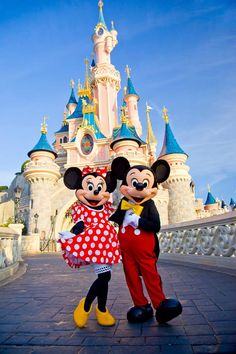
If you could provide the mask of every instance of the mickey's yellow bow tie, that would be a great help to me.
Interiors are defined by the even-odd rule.
[[[136,204],[132,204],[123,199],[121,203],[121,210],[127,210],[132,209],[136,215],[140,215],[143,209],[143,206]]]

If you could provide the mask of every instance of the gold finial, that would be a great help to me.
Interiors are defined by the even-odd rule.
[[[67,112],[65,111],[64,110],[63,117],[63,124],[64,126],[67,125],[67,119],[66,121],[67,116]]]
[[[125,97],[127,93],[127,88],[128,87],[124,86],[124,93]]]
[[[94,58],[94,52],[92,52],[92,61]]]
[[[70,83],[71,88],[74,88],[74,80],[72,79],[71,78]]]
[[[88,58],[85,58],[85,62],[84,60],[85,66],[85,88],[88,89],[89,87],[89,77],[88,66],[88,62],[89,64]]]
[[[87,101],[86,100],[82,98],[82,103],[83,107],[87,106]]]
[[[45,115],[43,118],[43,122],[41,124],[41,132],[42,134],[46,134],[47,132],[47,126],[46,121],[47,117]]]
[[[164,121],[167,123],[169,122],[169,118],[167,112],[168,114],[168,111],[166,107],[164,106],[162,110],[163,114]]]
[[[126,64],[125,71],[127,75],[127,78],[131,78],[130,77],[131,70],[130,67],[127,65]]]
[[[78,80],[78,90],[82,89],[81,88],[81,83],[79,78]]]
[[[98,5],[100,9],[101,11],[103,6],[103,1],[101,0],[99,0]]]
[[[210,184],[207,185],[208,190],[209,194],[211,192],[211,188]]]
[[[123,105],[121,108],[122,115],[121,116],[121,123],[127,123],[126,112],[125,113],[125,108]]]

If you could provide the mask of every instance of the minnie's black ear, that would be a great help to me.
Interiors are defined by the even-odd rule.
[[[79,188],[81,184],[82,178],[82,173],[80,169],[76,167],[72,167],[68,169],[67,169],[64,175],[64,183],[67,188],[74,190]]]
[[[108,172],[106,175],[105,179],[107,187],[107,191],[110,193],[112,193],[115,189],[117,185],[117,181],[113,173],[112,172]]]
[[[111,165],[111,170],[114,175],[117,179],[122,180],[125,178],[126,174],[126,173],[130,167],[129,161],[126,158],[122,157],[118,157],[114,159]]]
[[[158,160],[151,166],[151,168],[154,172],[156,179],[157,183],[161,183],[168,179],[170,172],[170,167],[168,163],[164,160],[160,160],[162,159]]]

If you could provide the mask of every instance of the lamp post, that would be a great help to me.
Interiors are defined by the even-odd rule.
[[[15,186],[17,187],[14,189],[15,196],[14,200],[15,206],[15,223],[18,223],[19,221],[19,216],[18,218],[19,210],[19,204],[22,191],[22,187],[21,189],[19,186]]]
[[[38,233],[39,232],[37,226],[39,216],[36,212],[36,214],[34,214],[35,226],[34,233]]]

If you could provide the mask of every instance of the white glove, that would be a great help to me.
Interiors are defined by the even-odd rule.
[[[59,231],[59,236],[60,238],[65,240],[68,239],[72,238],[72,237],[77,236],[69,231],[61,231],[60,233]]]
[[[139,216],[134,213],[132,209],[126,211],[123,223],[124,227],[125,226],[129,225],[133,227],[133,228],[137,228],[138,226],[138,222],[140,218]]]

